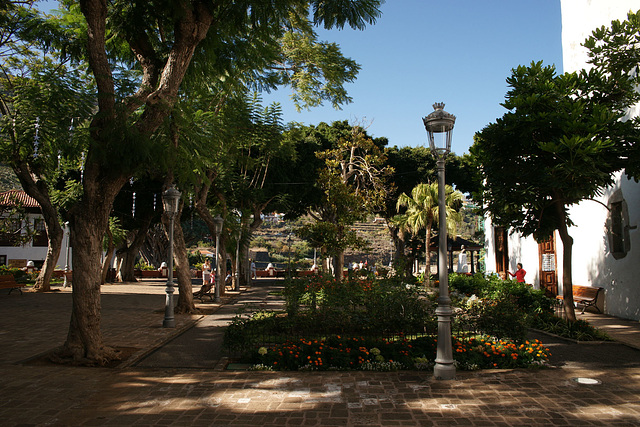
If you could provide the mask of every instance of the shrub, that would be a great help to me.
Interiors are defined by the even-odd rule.
[[[377,280],[370,276],[361,276],[351,275],[342,282],[336,281],[333,277],[324,275],[286,281],[283,293],[287,312],[290,318],[296,317],[300,314],[314,317],[317,324],[322,326],[326,332],[344,333],[349,330],[355,335],[369,331],[376,334],[385,333],[408,332],[425,333],[425,328],[435,328],[435,320],[429,308],[428,300],[424,298],[419,288],[413,285],[406,285],[397,280]]]
[[[435,361],[437,323],[432,302],[436,296],[426,294],[424,288],[413,283],[406,283],[400,275],[378,281],[371,276],[351,275],[344,282],[338,282],[329,276],[315,276],[285,281],[283,294],[286,304],[286,313],[258,312],[249,317],[240,313],[233,320],[225,332],[225,345],[261,369],[294,370],[333,370],[352,369],[371,370],[430,369]],[[505,284],[475,276],[471,277],[451,275],[458,287],[452,294],[457,312],[453,319],[453,326],[465,332],[453,339],[456,367],[467,370],[498,367],[520,367],[543,364],[549,352],[539,343],[531,343],[525,340],[527,328],[534,317],[546,315],[546,301],[527,287],[512,283]],[[481,293],[485,298],[463,296],[460,289]]]
[[[4,265],[0,265],[0,274],[4,275],[11,274],[17,282],[23,282],[27,280],[28,278],[28,274],[24,271],[22,269],[8,266]]]
[[[136,269],[147,271],[150,271],[157,270],[157,268],[153,266],[148,264],[143,260],[139,260],[135,266],[135,270]]]
[[[188,261],[190,266],[195,266],[196,268],[200,268],[204,263],[206,259],[206,258],[198,249],[196,252],[192,253],[188,253]]]
[[[558,335],[562,337],[569,338],[581,341],[610,341],[611,339],[607,334],[593,327],[587,322],[583,320],[578,320],[574,322],[551,315],[539,316],[534,319],[533,327]]]
[[[470,298],[457,303],[461,310],[458,316],[454,321],[455,326],[462,330],[466,330],[475,333],[485,333],[498,338],[510,338],[520,342],[524,340],[528,329],[533,323],[537,317],[551,315],[553,311],[553,300],[545,296],[543,291],[533,289],[531,286],[511,280],[503,280],[494,274],[486,278],[479,274],[472,276],[452,274],[450,283],[453,293],[465,295]]]

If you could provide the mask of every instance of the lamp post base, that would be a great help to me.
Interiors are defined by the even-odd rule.
[[[174,328],[176,324],[175,323],[174,309],[173,300],[173,296],[174,290],[172,282],[168,282],[165,290],[166,294],[165,311],[165,316],[163,322],[163,328]]]
[[[448,365],[436,363],[434,367],[434,375],[435,379],[442,380],[454,380],[456,375],[456,370],[453,364]]]

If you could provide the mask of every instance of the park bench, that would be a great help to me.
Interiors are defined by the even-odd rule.
[[[213,287],[211,283],[204,283],[200,289],[199,291],[193,293],[194,298],[200,299],[203,303],[203,299],[206,295],[207,296],[213,301],[214,299],[212,293]]]
[[[599,313],[601,312],[597,305],[597,300],[599,295],[603,288],[599,287],[590,287],[575,285],[572,286],[573,299],[575,304],[582,304],[583,306],[581,313],[583,313],[587,307],[594,307]],[[563,300],[563,296],[559,295],[556,299]]]
[[[14,275],[8,274],[6,275],[0,275],[0,289],[9,289],[9,295],[14,289],[18,289],[22,295],[22,291],[21,288],[25,285],[21,284],[18,284],[15,280],[13,276]]]

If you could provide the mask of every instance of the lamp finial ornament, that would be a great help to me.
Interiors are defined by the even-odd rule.
[[[432,105],[435,111],[436,110],[443,110],[445,106],[445,103],[441,102],[437,102]]]

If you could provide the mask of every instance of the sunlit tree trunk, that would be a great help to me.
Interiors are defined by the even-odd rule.
[[[556,201],[556,210],[558,214],[560,225],[558,230],[563,246],[563,272],[562,277],[564,312],[567,319],[573,322],[576,321],[575,309],[573,297],[572,274],[572,254],[573,238],[569,235],[566,223],[566,213],[564,204]]]

